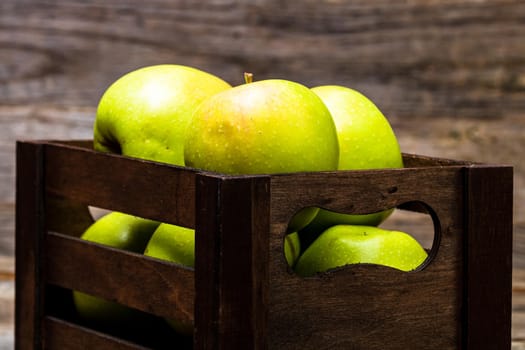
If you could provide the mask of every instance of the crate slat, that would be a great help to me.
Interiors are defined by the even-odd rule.
[[[126,350],[147,350],[148,348],[99,332],[53,317],[47,316],[44,320],[44,339],[45,348],[52,350],[75,349],[103,349]]]
[[[432,167],[372,170],[345,171],[321,173],[276,175],[271,177],[272,195],[275,216],[271,219],[273,224],[286,225],[293,214],[303,207],[316,206],[342,213],[355,214],[363,214],[372,213],[399,206],[420,211],[422,208],[410,202],[421,202],[437,210],[451,205],[457,209],[463,190],[462,165],[456,165],[445,167],[436,166]]]
[[[447,166],[462,165],[467,165],[472,164],[472,162],[452,159],[426,156],[417,154],[402,153],[404,167],[408,168],[425,167]]]
[[[115,249],[61,234],[49,232],[46,239],[46,282],[68,289],[77,290],[130,306],[140,310],[168,318],[175,318],[187,322],[193,322],[195,284],[193,270],[177,266],[173,264],[136,254]]]
[[[50,143],[45,146],[46,172],[46,189],[48,194],[61,198],[68,198],[85,204],[112,210],[122,211],[139,216],[194,228],[195,184],[195,172],[183,168],[110,154],[105,154],[82,147]]]

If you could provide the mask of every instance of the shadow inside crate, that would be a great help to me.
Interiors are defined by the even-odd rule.
[[[134,322],[123,324],[108,323],[104,324],[100,322],[92,321],[82,318],[77,313],[73,301],[71,290],[66,289],[52,285],[48,285],[46,292],[48,299],[46,314],[59,320],[68,322],[93,331],[98,332],[104,337],[108,336],[123,339],[133,344],[150,349],[172,349],[174,344],[177,344],[177,349],[193,349],[193,337],[177,334],[163,318],[138,310],[132,308]]]

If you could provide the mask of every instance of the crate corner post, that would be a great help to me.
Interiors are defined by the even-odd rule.
[[[269,176],[225,177],[202,174],[196,177],[196,261],[195,276],[196,290],[195,313],[195,343],[197,349],[266,349],[266,303],[268,283],[268,273],[269,207]]]
[[[513,168],[509,166],[487,165],[473,165],[465,168],[465,194],[466,198],[465,215],[464,264],[465,275],[463,347],[472,350],[478,349],[511,350],[512,279],[512,250],[513,240],[512,236],[513,214]]]
[[[45,228],[44,155],[44,144],[18,141],[16,147],[16,205],[15,272],[15,347],[19,350],[39,349],[43,347],[42,326],[44,307],[44,287],[42,266],[41,262],[43,257],[42,243],[44,238]]]

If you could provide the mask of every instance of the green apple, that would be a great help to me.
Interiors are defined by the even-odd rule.
[[[427,253],[417,241],[409,234],[399,231],[386,230],[373,226],[347,225],[336,225],[323,232],[302,254],[295,265],[295,271],[298,275],[306,277],[335,268],[351,264],[373,264],[387,266],[404,271],[416,270],[427,258]]]
[[[338,170],[372,169],[385,168],[398,168],[403,167],[402,155],[397,139],[389,122],[375,104],[363,94],[355,90],[343,86],[333,85],[328,85],[311,88],[313,92],[321,98],[330,111],[336,126],[339,144],[339,159]],[[350,215],[332,212],[321,209],[312,223],[317,231],[321,232],[332,225],[341,224],[359,224],[377,226],[391,214],[393,209],[386,211],[364,215]]]
[[[317,217],[320,208],[314,207],[307,207],[300,210],[291,218],[286,231],[289,234],[297,232],[302,229],[306,227]]]
[[[184,157],[186,166],[229,174],[258,174],[337,170],[339,155],[339,148],[335,126],[329,111],[319,97],[309,89],[298,83],[286,80],[270,79],[241,85],[216,94],[207,99],[197,108],[187,131],[184,147]]]
[[[186,228],[181,226],[164,223],[161,223],[153,234],[144,251],[144,255],[172,262],[189,267],[194,267],[195,259],[195,233],[194,229]]]
[[[113,211],[101,217],[90,226],[86,230],[82,235],[81,239],[102,244],[116,248],[138,253],[142,253],[147,245],[154,231],[156,230],[160,223],[156,221],[145,219],[135,216],[115,211]]]
[[[129,156],[169,163],[183,166],[183,140],[185,131],[195,109],[201,102],[210,96],[231,87],[228,83],[213,75],[198,69],[181,65],[165,64],[144,67],[125,74],[113,83],[105,92],[99,101],[94,127],[94,148],[99,151],[119,153]]]
[[[299,232],[302,246],[304,250],[323,232],[329,228],[336,225],[355,225],[376,226],[388,218],[393,211],[393,209],[383,211],[376,213],[357,215],[353,215],[343,214],[323,209],[319,209],[315,217],[304,227]]]
[[[399,144],[391,126],[389,122],[375,104],[363,94],[355,90],[342,86],[330,85],[311,88],[313,92],[321,98],[330,111],[336,126],[340,150],[338,170],[397,168],[403,167],[403,162]]]
[[[116,248],[139,253],[143,252],[151,236],[159,224],[158,222],[118,212],[112,212],[103,216],[96,221],[82,234],[81,239],[102,244]],[[138,318],[139,312],[128,307],[77,291],[73,291],[73,301],[78,315],[83,319],[89,322],[102,326],[111,327],[124,324],[128,325],[132,325],[134,319]]]

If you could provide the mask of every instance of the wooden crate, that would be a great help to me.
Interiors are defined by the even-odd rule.
[[[119,302],[157,316],[195,319],[194,336],[189,345],[197,349],[455,349],[510,349],[511,312],[512,210],[513,169],[509,166],[478,164],[413,155],[404,155],[406,169],[396,169],[247,176],[227,176],[92,151],[90,141],[33,141],[17,143],[16,282],[16,349],[135,349],[144,347],[120,336],[96,331],[76,322],[67,300],[68,290],[78,290]],[[309,206],[318,206],[349,213],[369,213],[393,207],[428,213],[433,219],[435,234],[427,263],[420,270],[408,273],[375,265],[354,265],[310,278],[301,278],[291,272],[284,259],[282,245],[287,223],[298,209]],[[80,240],[76,237],[92,222],[87,210],[88,205],[115,210],[196,229],[196,265],[194,270],[166,262]],[[153,335],[162,341],[147,346],[177,348],[178,337]]]

